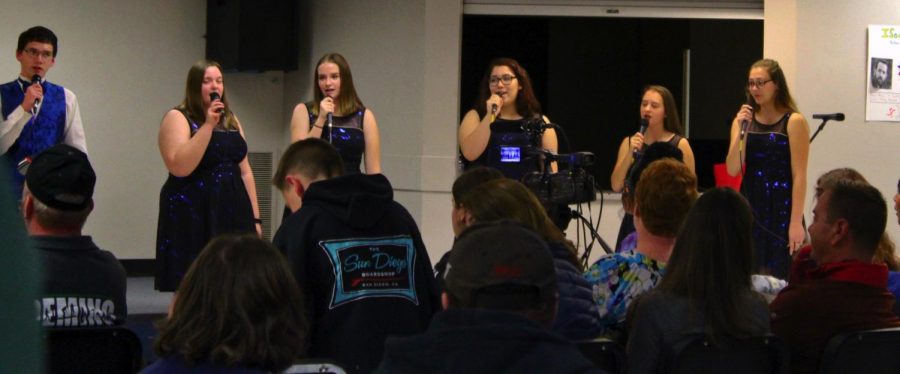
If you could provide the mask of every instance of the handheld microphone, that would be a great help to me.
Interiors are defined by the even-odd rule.
[[[333,112],[328,112],[326,115],[326,126],[328,130],[328,142],[332,144],[333,137],[333,133],[332,129],[333,125]],[[325,96],[333,101],[334,99],[332,96],[328,95]]]
[[[649,122],[647,118],[641,118],[639,131],[642,136],[645,135],[649,125]],[[638,150],[636,149],[634,150],[633,151],[633,159],[636,159],[638,154]]]
[[[745,136],[749,126],[749,121],[745,119],[741,121],[740,138],[740,140],[742,143]]]
[[[493,104],[492,103],[490,112],[491,118],[491,122],[493,122],[496,120],[497,104]]]
[[[330,144],[332,141],[332,132],[333,118],[333,114],[334,113],[330,112],[326,114],[326,124],[328,131],[328,140]]]
[[[32,85],[37,84],[41,84],[42,80],[41,76],[37,74],[34,74],[31,79],[31,83]],[[35,106],[39,105],[40,101],[40,99],[35,99],[34,103],[34,107]],[[34,115],[35,110],[33,106],[32,111]]]
[[[813,114],[812,118],[816,119],[820,119],[826,121],[830,120],[839,121],[844,121],[845,117],[844,113],[832,113],[830,114]]]
[[[743,154],[745,136],[751,122],[745,119],[741,121],[741,126],[739,140],[739,152]],[[751,117],[753,113],[752,105],[753,101],[752,97],[748,95],[746,105],[751,106]]]
[[[211,103],[212,102],[217,100],[221,100],[221,97],[219,93],[215,91],[214,91],[209,94]],[[222,108],[221,108],[217,110],[217,113],[223,113],[224,109]]]
[[[741,121],[741,130],[740,135],[741,139],[743,139],[746,133],[749,126],[749,121],[745,119]],[[753,101],[752,97],[748,96],[747,99],[746,105],[747,105],[751,107],[751,116],[753,113]]]

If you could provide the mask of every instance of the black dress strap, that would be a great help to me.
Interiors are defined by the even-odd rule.
[[[191,118],[191,117],[185,109],[180,107],[173,108],[179,111],[185,118],[189,126],[191,132],[191,136],[192,136],[199,130],[199,126],[196,121]]]

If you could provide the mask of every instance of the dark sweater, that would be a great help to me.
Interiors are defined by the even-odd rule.
[[[517,314],[479,309],[449,309],[437,314],[426,332],[420,335],[402,338],[389,338],[386,344],[385,356],[376,373],[581,373],[600,372],[580,353],[575,345],[564,338],[550,332],[536,323]]]
[[[706,334],[706,322],[702,312],[692,308],[687,299],[656,290],[652,290],[636,299],[632,305],[633,312],[628,323],[630,327],[626,349],[629,373],[663,373],[668,371],[673,347],[686,336],[699,333]],[[749,311],[752,317],[748,322],[747,336],[760,336],[769,333],[769,319],[767,305],[762,296],[748,289],[741,301],[740,308]]]

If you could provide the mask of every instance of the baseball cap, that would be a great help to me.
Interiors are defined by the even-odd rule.
[[[40,202],[52,208],[67,211],[79,211],[88,207],[91,203],[96,180],[96,175],[85,153],[71,146],[64,144],[59,144],[43,151],[34,157],[25,174],[25,182],[32,195]]]
[[[530,229],[511,221],[495,221],[497,222],[475,224],[464,231],[457,239],[452,248],[445,277],[445,290],[456,298],[463,307],[502,309],[527,309],[551,302],[556,299],[557,283],[554,261],[545,241]]]

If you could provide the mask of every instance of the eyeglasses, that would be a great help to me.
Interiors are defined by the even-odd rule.
[[[517,79],[517,77],[512,75],[504,75],[499,77],[495,76],[491,76],[489,80],[489,84],[492,86],[497,86],[499,82],[501,82],[505,85],[510,85],[513,79]]]
[[[747,87],[750,88],[760,88],[766,84],[767,83],[772,81],[771,79],[765,80],[760,80],[751,80],[747,82]]]
[[[44,59],[48,60],[52,58],[52,52],[50,51],[42,51],[32,48],[27,48],[23,51],[31,57],[34,58],[42,57]]]

